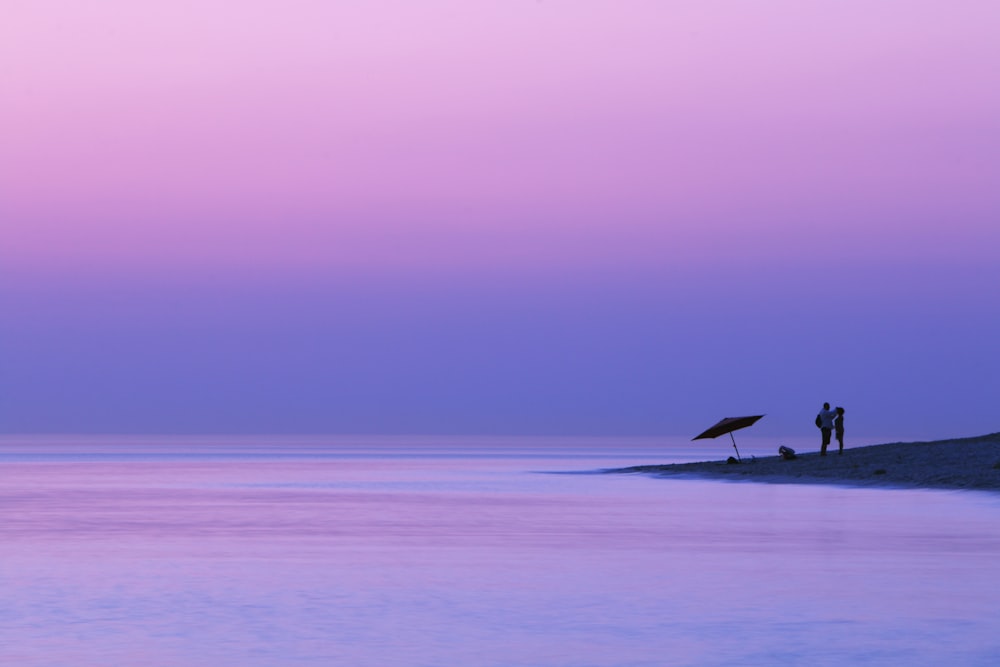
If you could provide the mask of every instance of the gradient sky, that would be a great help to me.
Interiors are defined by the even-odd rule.
[[[813,435],[812,417],[824,400],[847,407],[849,432],[901,438],[973,435],[1000,430],[1000,259],[1000,4],[991,1],[518,1],[327,2],[316,0],[4,1],[0,7],[0,432],[695,434],[721,417],[767,412],[759,433]]]

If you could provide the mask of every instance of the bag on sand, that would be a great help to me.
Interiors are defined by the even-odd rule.
[[[796,458],[795,450],[789,447],[784,446],[780,446],[778,450],[780,455],[783,460],[791,460]]]
[[[821,428],[822,426],[822,421],[821,417],[818,413],[815,420],[815,424],[817,428]]]

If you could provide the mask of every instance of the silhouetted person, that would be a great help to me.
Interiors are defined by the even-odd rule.
[[[845,411],[843,407],[835,407],[836,416],[834,419],[834,426],[836,438],[839,444],[838,454],[843,454],[844,422],[844,413]]]
[[[823,408],[818,415],[818,424],[820,427],[822,435],[822,442],[820,455],[825,457],[827,448],[830,443],[834,424],[834,420],[837,414],[836,412],[830,409],[830,403],[824,403]]]

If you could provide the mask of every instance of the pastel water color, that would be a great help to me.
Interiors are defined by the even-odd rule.
[[[692,460],[706,455],[702,445],[645,438],[32,438],[7,438],[0,451],[4,472],[0,550],[5,603],[0,614],[0,662],[30,667],[59,664],[227,665],[427,665],[510,666],[952,664],[992,666],[1000,656],[994,583],[1000,580],[1000,505],[995,494],[730,483],[605,474],[600,471],[639,462]]]

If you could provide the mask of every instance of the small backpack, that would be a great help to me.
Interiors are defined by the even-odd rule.
[[[815,420],[815,423],[816,427],[821,428],[822,426],[822,421],[821,417],[818,413]]]

